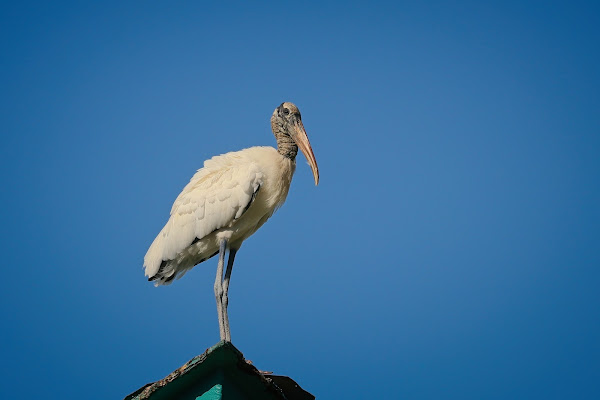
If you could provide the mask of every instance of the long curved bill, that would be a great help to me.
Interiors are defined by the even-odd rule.
[[[312,170],[316,186],[319,182],[319,172],[316,160],[302,121],[298,119],[294,125],[296,135],[295,140],[299,148],[305,156]]]

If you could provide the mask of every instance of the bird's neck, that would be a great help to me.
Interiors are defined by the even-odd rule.
[[[286,133],[282,127],[272,122],[272,129],[276,139],[278,152],[283,156],[292,160],[295,160],[298,152],[298,147],[294,141],[287,132]]]

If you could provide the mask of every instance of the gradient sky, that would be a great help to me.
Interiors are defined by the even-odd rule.
[[[1,243],[5,284],[0,292],[1,399],[59,398],[119,399],[150,381],[158,380],[219,341],[213,286],[216,258],[202,264],[171,286],[155,288],[144,278],[141,259],[166,220],[173,201],[205,158],[255,145],[275,145],[268,121],[273,109],[285,100],[298,104],[320,168],[321,184],[315,188],[308,165],[301,155],[287,203],[240,249],[232,276],[229,306],[233,343],[260,369],[288,375],[320,399],[396,398],[401,399],[600,399],[600,65],[600,11],[594,2],[278,2],[98,2],[6,2],[0,10]]]

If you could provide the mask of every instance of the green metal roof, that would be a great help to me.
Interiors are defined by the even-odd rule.
[[[164,399],[175,400],[257,399],[266,400],[313,400],[314,396],[300,388],[293,380],[287,377],[272,375],[265,375],[245,360],[242,353],[229,342],[221,341],[201,355],[196,357],[160,381],[148,384],[128,396],[123,400],[160,400]]]

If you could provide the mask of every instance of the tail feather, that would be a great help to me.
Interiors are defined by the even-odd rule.
[[[176,260],[163,260],[160,264],[157,273],[149,277],[147,281],[155,281],[155,286],[166,285],[170,284],[173,280],[181,278],[185,273],[195,266],[217,255],[218,251],[207,257],[199,260],[199,261],[190,263],[186,265]]]

